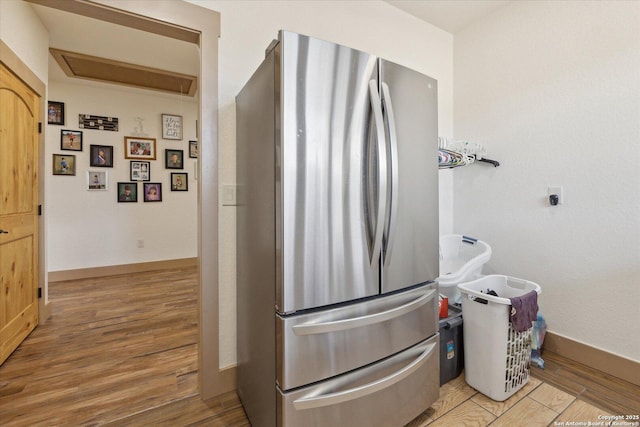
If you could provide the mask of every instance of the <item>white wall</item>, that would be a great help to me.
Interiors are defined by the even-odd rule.
[[[194,176],[196,159],[189,158],[188,140],[196,140],[197,105],[192,98],[102,84],[85,85],[67,78],[67,82],[49,81],[49,99],[65,103],[65,126],[47,125],[44,176],[46,183],[45,211],[49,224],[47,235],[49,271],[55,271],[197,257],[197,183]],[[143,202],[142,183],[138,182],[138,203],[117,203],[117,182],[130,182],[130,160],[124,158],[124,136],[134,136],[139,127],[136,117],[143,117],[142,127],[148,138],[156,138],[157,158],[151,161],[150,182],[162,182],[162,202]],[[119,121],[119,132],[79,129],[79,114],[87,114],[118,117]],[[161,113],[183,115],[183,141],[163,140],[161,129]],[[91,144],[113,146],[113,168],[90,167],[90,148]],[[52,175],[52,153],[76,156],[76,176]],[[79,130],[83,132],[83,152],[60,150],[60,134],[62,129]],[[87,170],[107,171],[109,189],[105,191],[87,191]],[[184,170],[166,169],[164,159],[165,149],[183,150]],[[187,193],[170,191],[170,172],[188,172],[189,184]],[[144,240],[144,248],[137,248],[137,240]]]
[[[47,31],[29,4],[20,0],[1,0],[0,5],[0,37],[11,49],[30,69],[42,82],[46,83],[48,78],[48,54],[49,36]]]
[[[439,126],[441,135],[452,136],[452,72],[452,35],[410,16],[386,3],[378,1],[226,1],[190,0],[194,3],[221,12],[220,67],[220,178],[222,184],[235,183],[235,97],[264,57],[264,50],[273,39],[277,38],[278,30],[284,29],[309,35],[346,45],[381,56],[429,75],[439,81]],[[236,360],[235,265],[235,207],[222,206],[220,217],[220,360],[221,366],[234,365]],[[444,229],[452,230],[451,204],[447,213],[442,216]],[[442,184],[451,191],[452,183],[449,174],[445,173]]]
[[[494,250],[487,271],[524,278],[539,283],[543,289],[540,306],[551,331],[598,348],[640,361],[640,343],[636,332],[640,326],[640,167],[640,2],[576,2],[516,1],[454,37],[455,137],[483,143],[501,164],[499,168],[481,164],[455,170],[455,229],[488,241]],[[564,186],[564,204],[551,208],[547,201],[547,186]]]

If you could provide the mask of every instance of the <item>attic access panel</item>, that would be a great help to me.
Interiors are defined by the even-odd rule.
[[[197,77],[133,64],[51,48],[50,53],[68,77],[85,79],[140,88],[191,96],[195,96],[197,87]]]

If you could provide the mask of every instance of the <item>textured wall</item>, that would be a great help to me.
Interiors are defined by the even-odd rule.
[[[48,78],[48,57],[49,37],[47,31],[36,14],[28,3],[16,0],[6,0],[0,2],[0,37],[9,47],[30,69],[39,79],[46,83]]]
[[[540,305],[551,331],[598,348],[640,361],[640,343],[635,332],[640,326],[638,307],[640,292],[640,136],[640,2],[565,2],[515,1],[454,37],[454,125],[456,138],[482,142],[502,165],[498,168],[480,164],[455,171],[455,227],[458,232],[469,233],[490,243],[494,252],[486,270],[539,282],[543,290]],[[547,201],[547,186],[564,186],[564,204],[551,208]]]

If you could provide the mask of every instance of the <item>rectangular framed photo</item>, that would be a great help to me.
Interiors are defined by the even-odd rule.
[[[192,158],[198,158],[198,141],[189,141],[189,157]]]
[[[156,160],[156,138],[132,137],[125,137],[125,159]]]
[[[167,149],[165,151],[165,169],[183,169],[183,150]]]
[[[48,101],[48,108],[47,112],[48,116],[48,124],[57,125],[65,125],[65,120],[64,103],[52,101]]]
[[[188,173],[171,173],[171,191],[188,191]]]
[[[113,146],[94,145],[90,145],[90,166],[95,167],[113,167]]]
[[[136,202],[138,201],[137,186],[137,182],[117,182],[117,199],[119,203]]]
[[[89,129],[107,131],[111,131],[118,132],[118,123],[119,121],[117,117],[100,116],[85,114],[79,114],[79,127],[85,129]]]
[[[150,181],[150,161],[130,161],[130,181]]]
[[[144,202],[162,202],[162,183],[143,183],[144,193]]]
[[[65,175],[76,176],[76,160],[74,155],[53,154],[53,175]]]
[[[82,151],[83,146],[82,137],[83,133],[81,132],[83,131],[67,130],[62,129],[61,132],[61,139],[60,148],[61,150],[78,151]]]
[[[92,191],[101,190],[99,191],[104,191],[108,190],[108,175],[106,171],[102,171],[88,170],[87,173],[87,190]]]
[[[166,114],[162,114],[162,138],[169,140],[183,140],[183,133],[182,116],[178,115]]]

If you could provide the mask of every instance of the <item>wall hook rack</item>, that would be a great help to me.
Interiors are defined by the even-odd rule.
[[[441,169],[448,168],[453,168],[470,164],[477,162],[482,162],[492,164],[495,168],[501,164],[496,160],[485,158],[486,150],[481,144],[464,141],[453,141],[443,137],[438,137],[439,153],[439,166]]]
[[[494,167],[496,167],[500,166],[500,163],[498,161],[486,158],[482,158],[478,159],[475,159],[480,162],[484,162],[488,163],[493,164]]]

